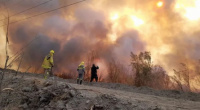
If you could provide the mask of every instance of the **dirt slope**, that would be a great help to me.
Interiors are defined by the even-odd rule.
[[[97,97],[98,95],[105,94],[109,95],[116,98],[121,101],[128,104],[133,105],[133,107],[141,109],[164,109],[162,110],[170,109],[168,110],[186,109],[190,110],[194,109],[199,110],[200,108],[199,103],[200,105],[200,102],[188,101],[186,100],[169,98],[156,96],[143,94],[138,93],[128,92],[119,90],[107,89],[108,88],[93,87],[84,85],[68,84],[78,90],[80,90],[81,94],[85,97],[91,98],[93,97]]]
[[[175,95],[172,91],[170,98],[160,95],[162,93],[167,94],[171,92],[164,93],[162,90],[158,96],[156,95],[158,91],[151,89],[151,93],[140,93],[137,88],[132,87],[118,84],[94,83],[93,84],[85,82],[83,85],[74,84],[75,80],[65,80],[58,78],[56,82],[52,80],[47,81],[43,79],[41,75],[26,74],[22,79],[22,73],[16,77],[12,77],[14,76],[7,73],[4,82],[4,88],[12,88],[12,90],[3,90],[0,100],[0,109],[19,110],[27,109],[27,110],[31,109],[36,110],[47,110],[45,109],[52,110],[88,110],[92,109],[97,110],[200,110],[200,103],[198,94],[192,95],[190,96],[196,96],[196,100],[194,97],[192,99],[188,98],[172,98],[171,96]],[[144,88],[140,90],[144,92]],[[118,88],[117,86],[123,86]],[[99,87],[102,85],[104,87]]]

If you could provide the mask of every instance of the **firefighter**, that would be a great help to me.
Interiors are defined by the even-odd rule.
[[[53,59],[54,51],[55,50],[51,50],[49,54],[46,56],[45,56],[42,66],[44,69],[44,74],[45,72],[44,77],[46,79],[50,77],[48,76],[53,76],[52,69],[52,68],[54,65]]]
[[[98,80],[97,69],[99,69],[98,65],[97,68],[94,63],[93,66],[91,68],[91,78],[90,82],[92,82],[94,78],[95,79],[97,83]]]
[[[78,67],[77,69],[78,73],[77,84],[82,84],[82,82],[85,72],[85,68],[83,60]]]

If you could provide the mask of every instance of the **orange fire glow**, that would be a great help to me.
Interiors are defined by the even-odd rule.
[[[200,19],[200,13],[199,15],[200,7],[200,0],[195,0],[188,2],[190,1],[184,0],[177,0],[176,3],[175,7],[176,11],[180,13],[189,20],[191,21],[198,20]]]
[[[162,1],[158,1],[160,2],[157,2],[157,7],[162,7],[163,6],[163,2]]]

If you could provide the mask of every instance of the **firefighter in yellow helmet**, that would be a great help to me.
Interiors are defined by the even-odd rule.
[[[78,73],[77,84],[82,84],[82,81],[85,73],[85,69],[84,62],[81,62],[78,67],[77,69]]]
[[[55,50],[51,50],[49,54],[46,56],[45,56],[42,66],[44,69],[45,74],[44,75],[45,80],[46,79],[50,76],[53,76],[52,72],[52,68],[54,65],[53,59],[54,51]]]

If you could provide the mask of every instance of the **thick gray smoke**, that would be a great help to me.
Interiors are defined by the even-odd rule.
[[[106,64],[114,59],[118,60],[125,65],[129,65],[130,56],[130,52],[138,53],[146,50],[152,52],[152,60],[164,67],[168,71],[172,71],[181,62],[186,63],[192,67],[190,68],[196,68],[195,65],[200,55],[198,50],[200,38],[199,35],[200,30],[198,27],[199,22],[194,23],[189,21],[180,13],[176,12],[174,8],[175,4],[175,0],[163,0],[163,7],[159,7],[155,4],[159,1],[155,0],[100,0],[98,1],[92,0],[81,3],[59,10],[10,25],[9,30],[9,38],[11,42],[9,45],[9,53],[12,54],[16,52],[36,37],[40,37],[36,40],[24,51],[25,55],[23,62],[23,65],[31,65],[36,68],[40,67],[44,57],[51,49],[55,49],[55,60],[56,70],[58,73],[62,72],[75,71],[78,64],[82,61],[87,62],[87,58],[92,50],[99,54],[97,59],[101,59]],[[17,20],[67,4],[75,2],[76,1],[53,0],[47,4],[19,15],[12,17],[11,21]],[[10,14],[15,13],[39,3],[35,1],[26,1],[21,3],[20,3],[15,7],[10,5],[9,10]],[[115,42],[111,42],[110,34],[114,33],[117,35]],[[140,26],[134,26],[135,23],[140,22],[140,19],[144,21]],[[114,14],[118,15],[113,17]],[[43,0],[38,2],[44,2]],[[6,24],[6,21],[2,22]]]
[[[10,54],[15,53],[22,48],[29,42],[33,39],[36,38],[24,51],[24,55],[22,65],[23,70],[31,66],[33,70],[37,69],[41,70],[41,66],[44,56],[48,54],[51,49],[55,50],[54,61],[55,59],[55,71],[58,73],[73,71],[75,72],[78,64],[82,61],[87,62],[87,58],[90,54],[91,51],[95,51],[98,55],[98,59],[104,60],[104,63],[109,62],[114,58],[122,62],[127,65],[129,64],[130,51],[137,52],[145,50],[145,43],[141,41],[137,31],[135,30],[131,30],[126,32],[117,39],[116,43],[109,43],[108,38],[108,34],[110,30],[110,27],[106,20],[104,13],[83,6],[78,8],[72,7],[71,10],[67,9],[66,13],[69,13],[70,16],[73,16],[72,19],[67,19],[64,17],[69,15],[62,11],[57,11],[57,14],[52,13],[44,15],[37,17],[11,25],[9,31],[9,39],[13,43],[9,45],[11,51]],[[20,19],[24,16],[26,17],[34,14],[40,12],[47,10],[51,8],[48,4],[42,8],[39,8],[29,13],[23,15],[19,15],[15,20]],[[30,7],[32,3],[26,1],[20,6]],[[11,12],[14,13],[24,9],[22,7],[18,10],[10,9]],[[57,2],[51,3],[53,7],[59,6]],[[86,66],[91,66],[90,64]]]

